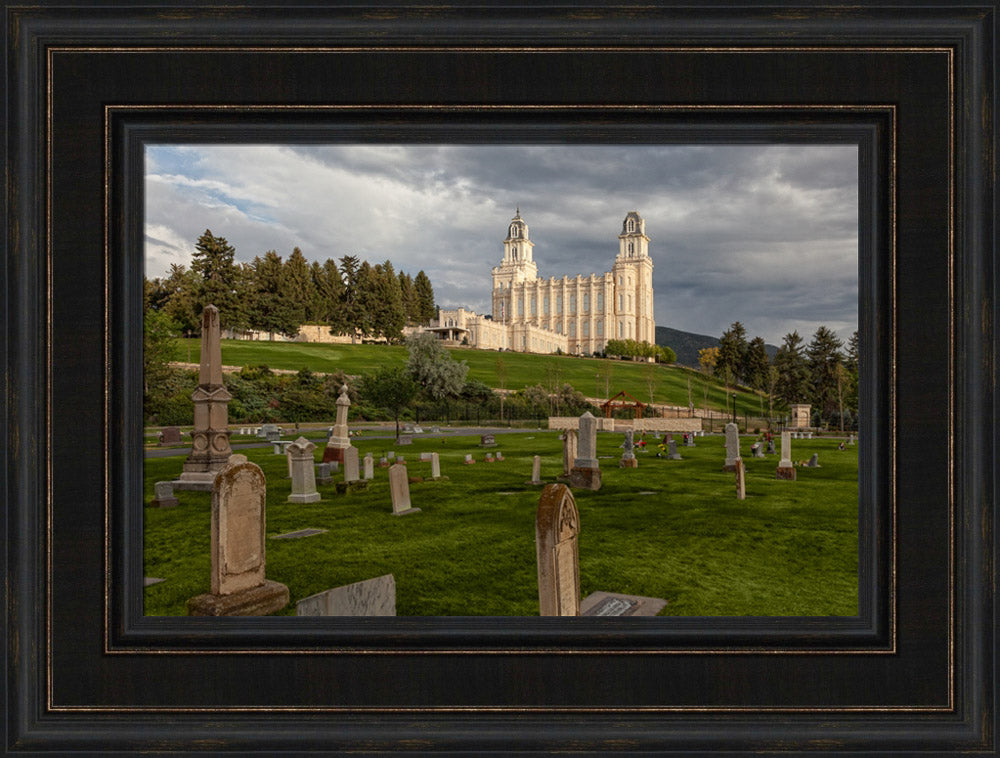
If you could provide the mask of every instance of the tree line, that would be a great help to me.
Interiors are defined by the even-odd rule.
[[[145,310],[169,319],[176,330],[186,335],[198,334],[202,308],[211,302],[219,308],[221,327],[238,331],[257,331],[294,337],[303,323],[327,325],[332,333],[399,340],[406,324],[427,323],[436,316],[433,287],[422,269],[414,277],[402,271],[397,273],[389,260],[373,265],[352,255],[309,263],[297,246],[285,260],[272,249],[248,263],[235,262],[235,248],[225,239],[207,230],[197,239],[190,268],[173,263],[167,276],[145,281]]]
[[[737,320],[721,336],[719,346],[699,350],[699,363],[702,371],[722,379],[727,385],[740,384],[765,394],[771,403],[787,406],[798,403],[812,404],[813,426],[827,423],[844,428],[855,428],[858,409],[858,331],[854,332],[846,344],[827,326],[819,326],[807,345],[796,330],[786,334],[772,361],[768,357],[763,338],[757,336],[748,341],[745,327]]]

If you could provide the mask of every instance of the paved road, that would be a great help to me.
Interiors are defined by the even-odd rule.
[[[509,434],[530,434],[542,432],[554,432],[559,430],[539,429],[472,427],[463,427],[459,428],[447,428],[438,433],[425,432],[421,434],[413,434],[414,439],[465,436],[475,436],[487,433],[496,435]],[[144,458],[157,458],[183,455],[187,457],[191,452],[191,448],[174,447],[161,449],[157,448],[146,450],[144,454]],[[395,440],[395,433],[389,430],[366,431],[361,436],[360,440],[377,439]],[[234,451],[244,449],[268,447],[273,443],[263,442],[250,442],[236,443],[231,446]],[[316,430],[303,429],[302,433],[308,435]],[[283,439],[291,441],[291,437],[287,434]],[[317,437],[311,437],[314,441]]]

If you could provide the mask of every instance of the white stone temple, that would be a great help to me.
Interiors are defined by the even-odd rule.
[[[629,212],[623,221],[618,252],[610,271],[598,274],[542,278],[538,275],[528,228],[518,209],[507,230],[501,263],[493,269],[492,316],[483,316],[463,308],[439,310],[438,319],[430,328],[447,342],[486,349],[508,349],[521,352],[587,354],[602,352],[608,339],[631,339],[655,343],[652,275],[653,263],[649,253],[644,221],[636,211]]]

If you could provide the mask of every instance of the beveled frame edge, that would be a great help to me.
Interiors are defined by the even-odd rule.
[[[958,247],[963,253],[957,272],[956,300],[963,318],[954,322],[951,335],[963,362],[956,367],[958,391],[953,416],[974,423],[958,425],[954,445],[964,463],[954,484],[958,504],[966,504],[955,536],[957,561],[969,560],[955,578],[961,591],[957,608],[964,623],[957,632],[968,655],[956,662],[964,672],[955,721],[939,722],[921,737],[913,737],[907,729],[927,723],[865,721],[863,730],[876,745],[910,751],[992,753],[996,746],[997,637],[995,559],[998,549],[995,521],[997,410],[990,391],[995,387],[996,311],[995,215],[998,210],[993,167],[996,143],[994,45],[997,33],[993,3],[980,16],[971,56],[962,59],[963,70],[973,72],[958,113],[957,154]],[[28,457],[44,449],[38,407],[47,390],[34,386],[43,352],[46,304],[32,297],[49,274],[31,254],[43,221],[37,181],[40,172],[35,130],[39,125],[37,102],[23,96],[37,80],[38,66],[27,65],[28,77],[11,87],[6,103],[9,112],[7,207],[9,252],[5,268],[9,315],[5,359],[8,390],[5,421],[6,486],[5,557],[8,569],[5,635],[6,701],[5,748],[20,751],[61,745],[79,748],[83,744],[110,748],[142,745],[153,736],[150,727],[126,721],[97,728],[97,722],[56,723],[39,711],[36,641],[45,634],[30,604],[38,596],[31,574],[43,568],[24,550],[37,532],[27,510],[43,490]],[[327,750],[345,750],[363,743],[369,747],[420,748],[391,737],[413,723],[390,719],[360,720],[331,732],[317,728],[317,739],[330,735]],[[584,749],[625,749],[624,743],[603,741],[598,730],[622,724],[622,717],[596,715],[547,730],[548,742],[533,741],[523,754],[542,754],[569,741]],[[772,723],[781,742],[767,742],[777,751],[809,746],[841,753],[864,738],[859,730],[835,730],[842,738],[814,744],[818,724],[832,725],[829,719]],[[441,751],[462,748],[473,737],[484,751],[508,745],[498,733],[503,729],[526,728],[534,721],[497,718],[490,734],[456,724],[449,733],[431,729],[422,746]],[[684,746],[704,748],[705,742],[692,742],[694,727],[680,735],[647,723],[641,728],[643,746]],[[254,731],[255,747],[278,750],[292,733],[275,720],[272,732]],[[175,723],[171,742],[157,744],[171,751],[202,732]],[[8,34],[7,63],[32,61],[30,45],[11,45]],[[386,727],[390,735],[381,742],[353,742]],[[219,727],[216,734],[221,741],[237,739],[232,728]],[[961,456],[978,453],[982,467]],[[11,106],[29,103],[23,111]]]
[[[892,654],[896,652],[894,443],[893,432],[895,329],[891,287],[895,258],[895,105],[752,106],[491,106],[259,106],[105,106],[107,154],[105,189],[121,197],[112,214],[125,229],[108,231],[105,255],[109,291],[130,274],[121,267],[112,274],[112,250],[136,250],[142,235],[142,149],[147,141],[221,141],[236,128],[244,140],[277,141],[283,133],[301,131],[303,141],[316,141],[315,132],[358,134],[365,119],[432,114],[497,116],[529,110],[554,121],[536,129],[539,137],[575,128],[585,135],[599,126],[606,136],[616,131],[609,121],[626,116],[688,116],[695,121],[709,113],[773,119],[774,124],[730,125],[720,134],[707,133],[706,140],[763,142],[771,133],[795,143],[838,142],[859,145],[859,268],[864,271],[860,296],[862,330],[872,335],[865,358],[869,370],[865,384],[877,417],[889,418],[885,431],[873,424],[865,430],[870,467],[859,502],[859,617],[660,619],[662,630],[650,624],[624,631],[611,620],[590,620],[585,631],[531,617],[414,619],[366,620],[360,630],[357,619],[291,623],[288,619],[244,619],[222,624],[218,620],[141,617],[141,603],[115,590],[137,585],[142,562],[125,537],[142,525],[141,496],[116,488],[109,477],[105,502],[107,582],[105,590],[105,652],[127,654],[255,653],[300,654],[646,654],[682,655],[699,654]],[[290,113],[361,119],[306,131],[304,126],[236,127],[211,120],[235,112],[277,118]],[[105,323],[108,365],[120,368],[107,376],[105,399],[121,395],[112,387],[111,374],[132,376],[134,369],[126,363],[139,347],[135,338],[117,340],[125,348],[111,349],[114,323],[132,324],[128,317]],[[115,419],[135,417],[135,401],[105,406],[105,420],[113,439],[132,439],[138,430],[115,425]],[[427,130],[474,135],[474,126],[422,123],[388,130],[395,134],[427,135]],[[136,451],[116,447],[109,470],[127,473]],[[679,142],[691,141],[680,125],[646,126],[648,134],[677,132]],[[490,122],[489,139],[504,141],[498,134],[517,131],[517,124]],[[112,299],[116,308],[136,308],[134,289],[131,295]],[[249,630],[269,647],[239,644]],[[691,637],[718,640],[706,647],[685,640]],[[126,581],[113,569],[124,555]],[[184,126],[171,128],[165,124],[182,115]],[[822,124],[825,114],[849,120]],[[116,521],[121,523],[118,539],[110,540]],[[386,130],[372,127],[374,140]],[[105,197],[106,215],[113,200]],[[156,125],[160,114],[169,121]]]

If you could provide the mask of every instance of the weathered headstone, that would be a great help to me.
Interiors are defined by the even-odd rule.
[[[563,476],[568,477],[573,466],[577,453],[578,430],[574,429],[566,429],[561,437],[563,444]]]
[[[286,501],[293,503],[310,503],[319,501],[321,497],[316,490],[314,462],[313,452],[317,446],[304,437],[300,437],[287,447],[287,453],[291,468],[292,490]]]
[[[413,437],[410,435],[401,435],[396,443],[402,446],[408,445],[412,445],[413,441]]]
[[[465,454],[465,459],[464,457],[463,464],[466,465],[471,465],[475,463],[475,461],[472,456],[472,454]]]
[[[764,458],[763,443],[759,441],[752,443],[751,447],[752,457],[757,458]]]
[[[329,439],[324,450],[323,461],[328,462],[333,461],[342,462],[345,449],[350,446],[350,436],[347,422],[348,410],[350,405],[347,384],[341,386],[340,394],[336,402],[336,421]]]
[[[392,462],[395,461],[396,455],[395,451],[391,450],[386,453],[386,457],[388,461]]]
[[[440,460],[437,452],[433,452],[430,459],[431,465],[431,478],[436,480],[441,478],[440,467]]]
[[[495,436],[491,432],[486,434],[482,434],[480,444],[481,447],[487,447],[495,445]]]
[[[358,459],[359,453],[357,448],[351,446],[344,451],[344,478],[345,482],[353,482],[360,480],[359,471],[359,461]]]
[[[677,445],[675,440],[671,436],[668,440],[668,453],[667,458],[671,460],[683,460],[677,450]]]
[[[597,419],[588,411],[579,418],[578,452],[570,472],[569,480],[570,486],[598,491],[601,486],[601,475],[596,450]]]
[[[855,437],[854,433],[851,433],[848,440],[847,444],[852,447],[855,443]]]
[[[379,459],[378,467],[382,468],[387,468],[391,465],[387,457],[383,456]]]
[[[696,445],[694,441],[694,432],[689,433],[685,433],[683,437],[683,442],[684,446],[691,447],[695,447]]]
[[[488,452],[485,457],[485,462],[490,463],[494,463],[496,459],[493,455],[493,454]]]
[[[431,460],[432,452],[420,452],[419,460],[422,462],[427,462]]]
[[[726,457],[723,471],[732,472],[736,471],[736,460],[741,459],[739,447],[739,436],[737,424],[730,422],[725,425],[725,439]]]
[[[198,616],[235,616],[265,615],[283,609],[289,601],[289,589],[284,585],[265,578],[265,516],[266,482],[262,470],[241,455],[234,455],[217,475],[212,492],[211,535],[211,569],[210,592],[187,600],[188,614]]]
[[[631,616],[655,616],[667,605],[667,601],[661,598],[657,598],[598,591],[589,595],[581,601],[580,610],[580,616],[626,617]]]
[[[419,512],[420,508],[415,508],[411,505],[407,470],[404,465],[396,464],[389,468],[389,478],[393,515],[398,516]]]
[[[571,490],[564,484],[548,484],[542,492],[536,516],[536,555],[540,612],[540,616],[580,616],[580,597],[578,548],[577,543],[580,529],[579,516]]]
[[[330,485],[333,481],[331,467],[331,463],[318,463],[316,466],[316,485]]]
[[[541,456],[536,455],[533,456],[532,479],[526,483],[533,485],[541,485],[545,483],[540,479],[541,460]]]
[[[805,465],[807,467],[820,467],[818,463],[818,453],[814,453],[809,460]]]
[[[496,460],[499,461],[503,461],[504,459],[502,452],[498,451],[496,454]]]
[[[178,500],[173,493],[173,481],[161,481],[154,484],[155,495],[150,505],[162,508],[178,506]]]
[[[176,444],[181,443],[181,437],[179,427],[172,426],[170,427],[164,427],[159,435],[159,444],[163,445]]]
[[[296,603],[296,616],[395,616],[395,581],[392,573],[379,577],[338,587],[304,598]]]
[[[372,453],[367,453],[363,462],[363,478],[366,480],[371,480],[374,476],[374,459]]]
[[[767,447],[766,454],[768,455],[772,455],[776,454],[776,452],[773,439],[768,439],[767,443]]]
[[[791,459],[791,432],[787,431],[783,431],[781,437],[781,457],[776,472],[776,478],[782,480],[796,480],[796,471]]]
[[[624,441],[622,445],[623,451],[622,457],[618,465],[623,468],[634,468],[639,465],[634,453],[634,433],[632,429],[626,429],[624,433]]]
[[[280,438],[280,430],[277,424],[266,423],[260,427],[257,435],[258,437],[270,441],[274,441],[270,438],[275,437]]]
[[[736,477],[736,495],[738,500],[744,500],[746,496],[745,475],[745,466],[743,460],[737,458],[735,475]]]
[[[192,451],[183,465],[183,471],[173,487],[181,490],[212,491],[216,474],[226,466],[232,452],[229,441],[230,433],[228,429],[228,402],[232,397],[223,384],[222,373],[220,330],[218,309],[213,305],[205,305],[202,316],[201,361],[199,371],[199,384],[192,394],[194,409],[194,427],[192,433]]]

